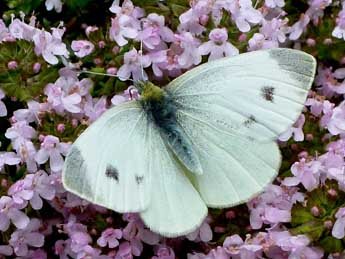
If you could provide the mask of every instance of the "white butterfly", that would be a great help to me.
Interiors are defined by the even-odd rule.
[[[171,82],[162,90],[150,83],[142,83],[142,100],[132,101],[110,109],[80,135],[73,145],[66,159],[63,172],[63,183],[66,189],[92,202],[118,212],[139,212],[142,219],[150,229],[168,237],[174,237],[192,232],[201,224],[207,214],[207,207],[218,208],[230,207],[245,202],[262,191],[276,176],[282,160],[275,138],[295,122],[302,110],[306,97],[314,78],[316,62],[312,56],[300,51],[289,49],[272,49],[253,52],[209,62],[191,70]]]

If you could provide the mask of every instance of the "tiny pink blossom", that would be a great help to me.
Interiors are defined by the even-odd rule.
[[[216,28],[218,29],[214,29],[210,32],[209,37],[210,41],[204,43],[199,46],[199,50],[201,55],[206,55],[210,53],[210,55],[208,59],[209,61],[223,57],[230,56],[234,56],[239,54],[239,50],[235,47],[229,42],[228,41],[228,34],[226,29],[224,28],[220,29]]]
[[[288,177],[284,179],[283,184],[287,186],[297,186],[300,182],[309,192],[318,187],[319,183],[319,182],[321,167],[321,163],[318,161],[313,161],[306,163],[306,161],[303,157],[299,162],[295,162],[291,167],[291,171],[294,176],[292,177]]]
[[[305,122],[305,116],[302,114],[301,114],[296,122],[286,131],[280,135],[278,139],[282,141],[287,141],[291,138],[292,134],[294,139],[296,141],[303,141],[304,139],[303,127]]]
[[[38,164],[42,164],[46,163],[49,159],[50,163],[50,167],[52,171],[57,172],[61,170],[62,170],[63,164],[64,163],[63,159],[61,155],[66,155],[70,146],[70,144],[66,143],[60,143],[59,139],[58,138],[54,136],[49,135],[47,136],[46,136],[41,144],[41,148],[37,153],[35,156],[35,159]]]
[[[336,220],[333,226],[332,232],[332,236],[333,236],[338,239],[343,239],[345,235],[345,208],[341,206],[335,215],[336,219]]]
[[[205,243],[211,241],[213,236],[213,234],[210,226],[207,222],[206,220],[205,220],[198,229],[197,229],[193,232],[186,235],[187,239],[194,241],[200,240]]]
[[[14,203],[13,199],[7,196],[3,196],[1,197],[0,198],[0,231],[5,231],[9,228],[10,224],[11,221],[18,229],[23,229],[28,225],[30,220],[29,219],[27,215],[21,211],[19,211],[27,205],[24,203],[21,205]]]
[[[72,42],[71,47],[77,57],[82,58],[86,56],[87,56],[93,52],[94,48],[95,48],[93,43],[89,41],[83,40],[75,40],[73,41]]]
[[[14,231],[11,235],[11,239],[9,240],[9,244],[13,247],[14,253],[19,256],[27,256],[29,251],[27,246],[38,247],[42,247],[44,243],[44,237],[41,233],[37,232],[41,225],[41,223],[38,219],[34,218],[35,219],[31,219],[27,226],[23,229],[18,230]]]
[[[10,70],[16,70],[18,68],[18,64],[17,61],[16,61],[12,60],[14,61],[9,61],[7,64],[7,68]]]
[[[45,3],[46,8],[49,12],[50,11],[54,8],[57,13],[60,13],[62,10],[62,4],[61,0],[46,0]]]
[[[122,237],[122,231],[118,229],[109,228],[105,230],[102,233],[101,237],[97,240],[97,244],[102,247],[106,247],[107,246],[110,248],[114,248],[118,246],[119,244],[118,239],[121,239]]]
[[[5,96],[5,92],[4,94],[3,90],[0,89],[0,113],[0,117],[3,117],[7,115],[7,109],[3,101],[1,101],[1,98],[2,100]]]
[[[16,165],[20,163],[21,161],[20,157],[15,153],[13,152],[0,152],[0,171],[2,171],[4,167],[5,164],[10,165]]]
[[[97,98],[93,98],[90,96],[86,98],[87,101],[84,106],[85,115],[89,118],[89,122],[93,122],[94,121],[102,114],[106,111],[106,99],[105,97]]]
[[[55,56],[63,56],[67,58],[68,58],[69,54],[65,44],[62,41],[62,37],[64,30],[65,29],[60,29],[52,28],[53,32],[52,34],[48,32],[44,31],[37,32],[33,37],[33,40],[35,44],[35,51],[36,55],[42,55],[45,60],[50,64],[54,65],[58,63],[58,58]]]
[[[289,39],[292,40],[297,40],[302,34],[305,30],[310,21],[310,17],[308,15],[304,14],[302,14],[298,22],[297,22],[291,27],[290,32]]]
[[[125,53],[124,56],[124,63],[119,69],[117,75],[118,75],[120,79],[124,81],[129,79],[132,75],[133,80],[147,80],[148,78],[146,73],[143,69],[149,66],[150,66],[151,62],[149,56],[140,54],[134,47],[132,50]]]
[[[174,259],[176,258],[173,249],[167,246],[163,245],[159,245],[154,249],[155,251],[156,256],[153,256],[152,259]]]

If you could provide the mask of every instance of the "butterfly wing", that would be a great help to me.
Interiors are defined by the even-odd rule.
[[[186,73],[169,84],[166,89],[172,96],[177,106],[177,119],[179,124],[189,136],[202,164],[203,175],[192,174],[190,178],[206,203],[210,207],[227,207],[241,203],[249,199],[262,190],[277,174],[281,160],[280,152],[274,140],[281,133],[294,123],[301,111],[308,92],[311,86],[315,71],[315,61],[311,56],[299,51],[287,49],[273,49],[242,54],[236,57],[226,58],[205,64]]]
[[[189,233],[198,227],[207,214],[207,207],[196,190],[186,176],[184,167],[177,161],[162,139],[159,130],[148,117],[145,112],[137,102],[131,102],[110,109],[82,133],[74,143],[66,158],[63,173],[63,184],[67,190],[91,202],[108,208],[118,212],[140,212],[143,219],[147,226],[153,230],[166,236],[176,236],[180,234]]]
[[[156,173],[152,178],[152,186],[151,203],[147,210],[140,213],[143,220],[150,229],[167,237],[174,237],[183,235],[194,231],[203,221],[207,214],[207,207],[197,191],[191,183],[187,176],[187,172],[184,166],[177,160],[172,152],[162,138],[157,127],[151,127],[150,160],[153,161],[151,171]]]
[[[316,63],[312,56],[300,51],[289,49],[272,49],[246,53],[238,56],[220,59],[200,66],[173,80],[165,89],[172,94],[179,108],[191,116],[195,116],[207,124],[212,125],[225,132],[232,132],[236,134],[261,140],[274,139],[296,121],[302,110],[306,97],[314,78]]]
[[[91,202],[119,212],[136,212],[141,211],[147,208],[150,202],[151,175],[149,170],[148,155],[146,148],[149,138],[148,133],[149,123],[146,114],[137,102],[131,102],[113,108],[109,110],[84,131],[73,144],[69,153],[66,158],[63,171],[63,184],[67,190]]]

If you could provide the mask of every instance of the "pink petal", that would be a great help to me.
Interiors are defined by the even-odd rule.
[[[44,236],[42,234],[38,233],[29,233],[25,235],[26,242],[31,246],[38,247],[42,247],[44,244]]]
[[[7,230],[9,228],[10,222],[10,221],[6,214],[2,213],[0,213],[0,231],[4,231],[3,232]]]
[[[21,211],[20,211],[17,209],[11,208],[8,213],[8,216],[12,221],[15,226],[20,229],[23,229],[29,224],[30,220],[26,214]]]
[[[50,167],[52,171],[57,172],[61,170],[62,170],[63,165],[64,161],[61,155],[57,149],[52,149],[50,153]]]

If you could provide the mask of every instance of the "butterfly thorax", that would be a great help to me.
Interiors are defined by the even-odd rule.
[[[149,117],[160,130],[161,136],[181,162],[191,171],[198,174],[202,173],[200,162],[196,153],[192,145],[192,142],[179,123],[177,119],[177,106],[171,94],[150,82],[140,82],[140,87],[141,97],[140,102]]]

